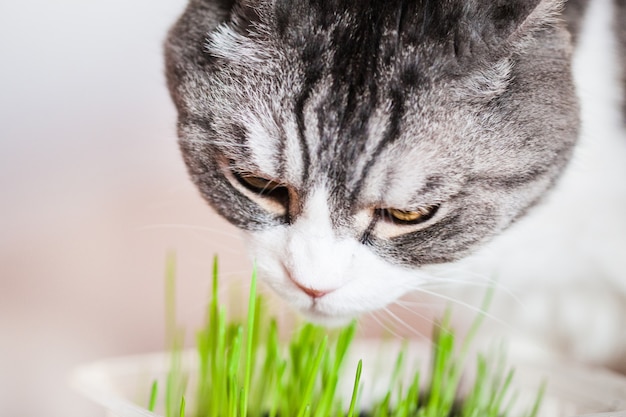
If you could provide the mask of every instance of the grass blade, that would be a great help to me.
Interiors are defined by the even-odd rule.
[[[359,389],[361,375],[362,369],[362,360],[359,360],[357,367],[355,379],[352,394],[351,400],[348,412],[347,417],[353,417],[354,411],[356,406],[357,396]]]

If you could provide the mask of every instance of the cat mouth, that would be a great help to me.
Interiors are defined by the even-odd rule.
[[[347,325],[358,316],[358,312],[339,311],[333,306],[335,301],[326,299],[333,294],[325,294],[321,296],[312,296],[304,291],[291,279],[287,279],[286,282],[281,283],[271,280],[266,281],[270,288],[283,299],[288,301],[288,304],[301,315],[303,319],[314,324],[322,325],[328,327],[341,327]],[[294,294],[294,285],[297,290]]]
[[[306,308],[301,308],[300,312],[306,320],[312,323],[322,325],[328,327],[341,327],[349,324],[355,317],[355,315],[341,315],[334,313],[332,313],[320,308],[316,302],[314,301],[310,307]]]

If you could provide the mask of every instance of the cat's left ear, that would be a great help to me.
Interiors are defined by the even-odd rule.
[[[509,43],[518,43],[534,33],[544,28],[555,24],[560,18],[565,0],[491,0],[487,2],[486,11],[492,24],[497,37]]]

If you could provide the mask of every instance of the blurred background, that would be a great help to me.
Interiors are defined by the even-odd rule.
[[[176,251],[178,261],[179,320],[192,329],[203,317],[213,254],[219,252],[225,279],[248,279],[250,265],[235,230],[216,217],[202,200],[188,179],[176,145],[175,113],[165,87],[161,52],[164,35],[184,6],[185,0],[84,1],[72,0],[1,1],[0,7],[0,417],[103,415],[103,411],[67,387],[68,374],[76,365],[99,358],[164,349],[163,278],[167,251]]]

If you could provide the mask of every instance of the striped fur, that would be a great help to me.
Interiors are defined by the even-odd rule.
[[[569,0],[561,19],[560,0],[243,0],[225,1],[193,0],[170,32],[165,45],[168,85],[179,114],[178,129],[183,157],[202,195],[221,215],[244,231],[262,276],[268,284],[310,318],[333,323],[386,305],[405,292],[435,280],[427,269],[462,259],[478,251],[541,203],[558,180],[571,157],[579,132],[579,110],[571,73],[572,37],[578,30],[587,0]],[[280,199],[256,192],[241,181],[242,174],[271,179],[281,187]],[[432,210],[424,223],[406,225],[390,221],[387,209]],[[624,0],[617,0],[620,16],[624,17]]]
[[[451,261],[468,253],[497,234],[537,202],[556,179],[568,159],[577,134],[577,107],[571,82],[569,37],[555,18],[559,2],[539,1],[497,2],[350,1],[267,0],[232,5],[232,9],[216,12],[220,5],[194,1],[169,36],[167,47],[169,85],[179,110],[181,146],[193,178],[209,202],[230,221],[247,230],[261,230],[297,220],[310,191],[325,185],[336,229],[361,241],[365,231],[352,226],[351,217],[368,210],[373,218],[375,207],[415,208],[428,203],[443,207],[428,227],[398,232],[394,239],[378,238],[375,233],[363,241],[389,262],[411,266]],[[288,219],[273,216],[236,190],[223,173],[224,160],[229,168],[280,180],[297,194]],[[201,30],[195,25],[206,22]]]

